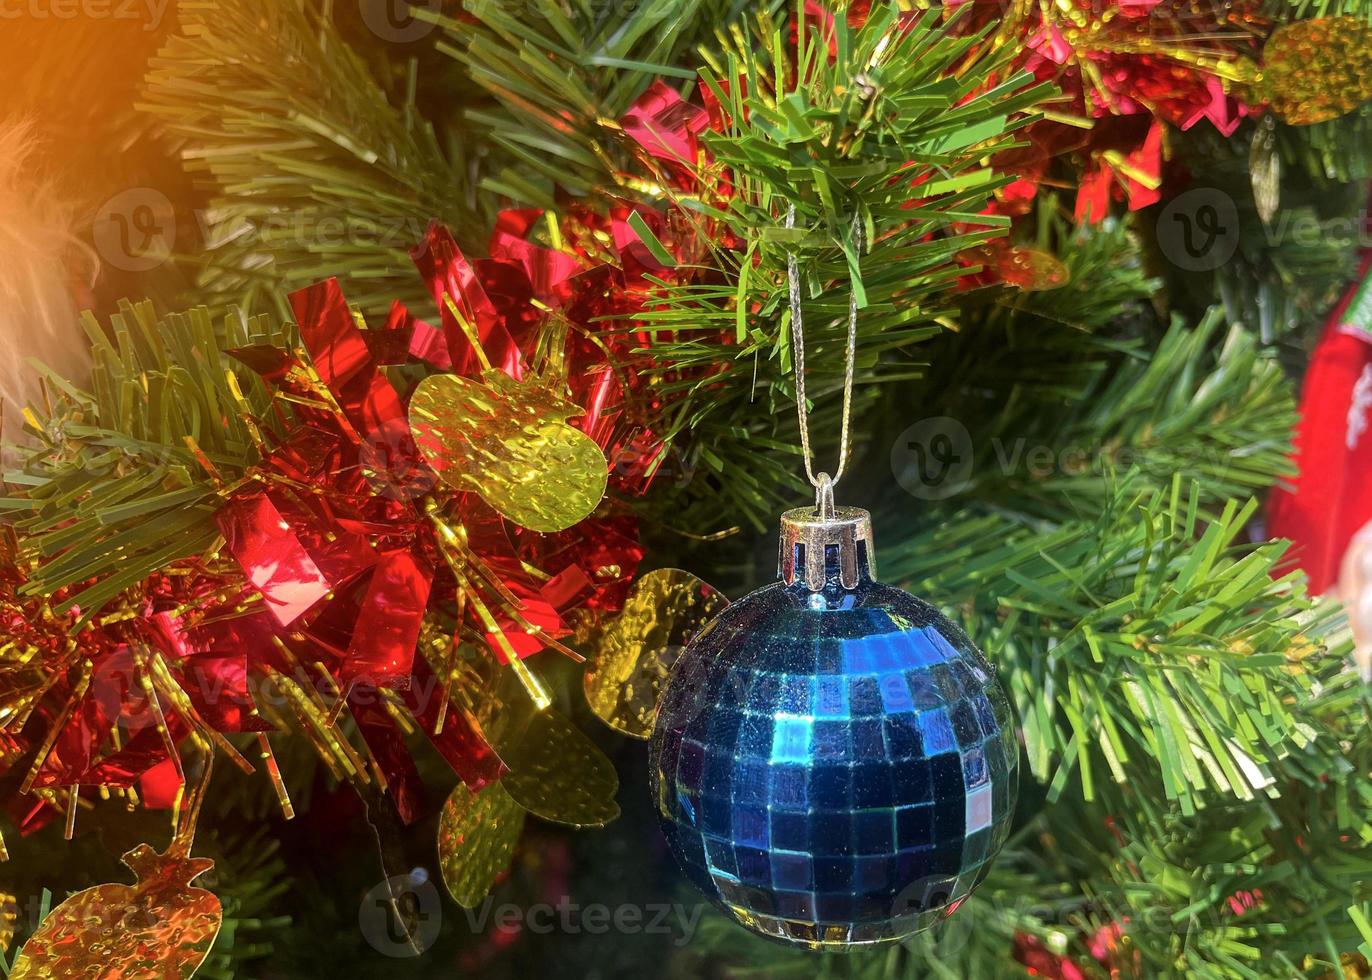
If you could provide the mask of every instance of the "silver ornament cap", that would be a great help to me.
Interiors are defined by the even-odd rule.
[[[779,543],[779,575],[787,586],[802,580],[810,592],[822,592],[836,571],[839,584],[846,589],[855,589],[863,573],[875,580],[876,569],[870,513],[858,507],[835,507],[831,480],[823,473],[818,477],[816,506],[792,509],[781,515]]]

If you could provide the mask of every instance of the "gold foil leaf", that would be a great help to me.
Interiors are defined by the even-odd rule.
[[[496,878],[509,864],[524,824],[525,812],[497,781],[476,793],[460,782],[443,806],[438,831],[439,864],[444,883],[454,900],[463,907],[474,908],[485,898]]]
[[[414,390],[409,409],[410,426],[421,454],[444,482],[460,491],[475,491],[506,518],[524,527],[541,532],[562,531],[590,515],[604,495],[608,474],[607,460],[593,440],[564,421],[584,411],[535,379],[518,381],[497,370],[487,370],[478,381],[445,374],[429,376]]]
[[[549,821],[576,827],[602,826],[619,815],[616,797],[618,779],[612,763],[590,739],[561,715],[550,709],[536,713],[514,743],[498,753],[510,770],[500,783],[515,802],[537,816]]]
[[[650,736],[659,695],[674,662],[694,635],[729,604],[724,595],[694,575],[678,568],[652,570],[639,578],[630,591],[622,612],[606,626],[583,676],[584,692],[594,713],[610,727],[632,737],[646,739]]]
[[[222,910],[218,898],[210,891],[190,886],[190,880],[213,867],[212,860],[158,854],[144,843],[125,854],[122,861],[134,871],[138,881],[135,885],[103,884],[72,895],[49,914],[20,951],[9,975],[12,980],[64,980],[75,977],[117,977],[123,980],[165,980],[191,977],[207,956],[222,925]]]
[[[992,282],[999,282],[1026,292],[1044,291],[1058,288],[1067,284],[1071,278],[1070,269],[1052,253],[1037,247],[998,242],[968,250],[964,253],[967,258],[979,264]]]
[[[1263,53],[1264,63],[1259,81],[1259,91],[1279,118],[1292,125],[1307,125],[1332,120],[1351,111],[1372,98],[1372,26],[1356,16],[1338,16],[1299,21],[1280,27],[1267,41]]]
[[[18,909],[17,896],[7,893],[0,892],[0,953],[8,950],[14,938],[18,917]]]
[[[1070,271],[1057,257],[1040,248],[1025,246],[1011,246],[1002,258],[1001,272],[1006,282],[1024,291],[1044,291],[1062,287],[1070,281]]]

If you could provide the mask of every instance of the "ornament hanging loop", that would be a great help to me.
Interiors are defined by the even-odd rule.
[[[815,480],[816,496],[815,511],[817,516],[823,520],[834,520],[836,512],[834,497],[834,482],[827,472],[821,472]]]

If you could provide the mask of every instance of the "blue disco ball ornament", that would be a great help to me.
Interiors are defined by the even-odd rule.
[[[685,873],[705,895],[738,922],[762,935],[815,949],[847,949],[900,941],[949,916],[983,878],[1008,835],[1015,800],[1018,748],[1008,703],[988,663],[962,630],[921,599],[875,580],[869,514],[857,508],[801,509],[782,516],[781,581],[748,595],[699,631],[676,662],[661,698],[651,742],[651,776],[656,807],[666,839]]]

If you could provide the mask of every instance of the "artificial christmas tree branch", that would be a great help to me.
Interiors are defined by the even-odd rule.
[[[345,277],[356,302],[368,313],[384,314],[395,297],[418,302],[408,255],[431,220],[447,221],[467,247],[481,240],[491,216],[471,200],[469,163],[461,140],[445,142],[415,103],[415,63],[408,64],[409,83],[394,101],[313,0],[228,0],[181,5],[182,29],[152,62],[141,107],[163,123],[190,171],[206,181],[210,205],[196,220],[206,245],[198,260],[197,302],[232,305],[249,312],[285,314],[284,291],[330,276]]]
[[[568,891],[639,870],[643,820],[632,784],[643,765],[609,737],[599,749],[566,720],[582,681],[625,669],[636,711],[666,670],[647,641],[682,612],[638,594],[638,567],[684,566],[739,595],[760,576],[745,529],[802,500],[787,259],[798,261],[816,457],[836,457],[849,295],[857,296],[854,455],[843,492],[871,503],[885,578],[928,594],[986,650],[1013,702],[1024,773],[1012,836],[980,888],[941,926],[888,951],[823,961],[761,945],[719,919],[677,961],[763,975],[879,977],[1049,975],[1235,978],[1358,975],[1372,951],[1372,713],[1335,608],[1310,597],[1284,543],[1265,540],[1255,498],[1288,476],[1293,382],[1308,331],[1349,274],[1370,160],[1358,24],[1309,20],[1372,16],[1365,0],[1278,0],[1244,9],[1153,4],[1050,6],[684,2],[429,5],[414,43],[349,27],[350,10],[303,0],[182,4],[182,28],[155,62],[141,103],[212,197],[190,313],[159,317],[143,304],[88,324],[97,371],[88,389],[49,374],[50,400],[27,416],[37,442],[7,474],[0,756],[27,830],[56,814],[78,834],[105,817],[92,791],[174,807],[186,738],[266,773],[224,799],[220,819],[351,819],[330,790],[346,783],[388,810],[387,837],[419,833],[461,902],[522,883]],[[309,927],[270,935],[286,962],[316,972],[378,940],[351,927],[370,872],[327,852],[328,874],[307,869]],[[1188,190],[1234,207],[1231,258],[1197,269],[1169,234],[1201,214],[1181,208]],[[964,486],[911,482],[909,461],[929,421],[969,460]],[[244,861],[243,915],[278,912],[262,876],[296,874],[309,857],[285,849],[277,865]],[[552,859],[537,848],[566,839],[524,814],[587,827],[623,807],[632,818]],[[476,969],[538,963],[548,950],[506,934]],[[205,668],[262,682],[212,701],[192,682]],[[1302,29],[1308,63],[1280,62],[1267,44],[1287,27]],[[425,787],[452,792],[436,842]],[[285,289],[338,275],[347,287],[316,285],[287,310]],[[220,948],[201,973],[247,970]],[[48,840],[7,834],[9,850],[43,852]],[[566,508],[581,522],[546,530],[543,519]],[[681,572],[688,594],[719,593]]]
[[[753,17],[779,13],[787,6],[776,0],[760,5],[728,0],[689,4],[658,0],[622,9],[536,0],[512,12],[499,3],[475,0],[465,5],[465,18],[438,17],[427,13],[445,32],[438,49],[461,63],[472,80],[494,98],[499,108],[476,107],[467,114],[510,158],[508,163],[482,181],[483,188],[525,204],[556,208],[559,190],[577,196],[594,196],[609,187],[632,188],[636,176],[629,165],[632,153],[618,122],[653,81],[663,79],[680,88],[695,80],[699,45],[708,45]]]

